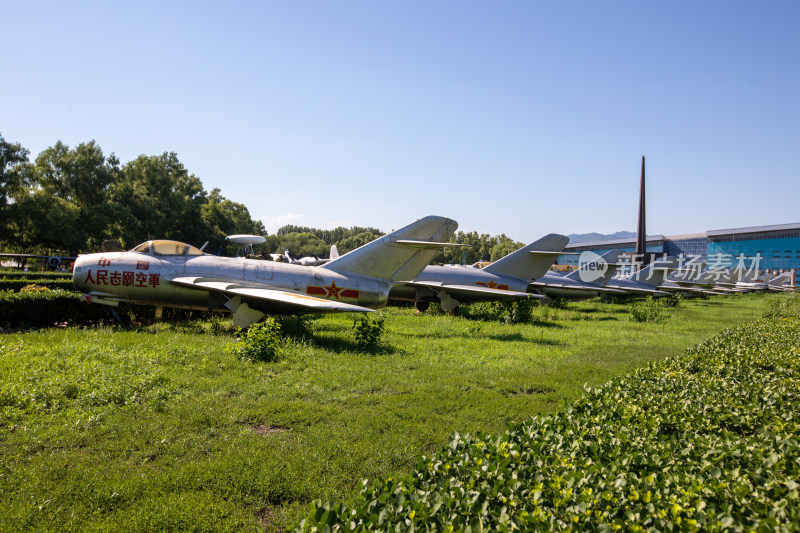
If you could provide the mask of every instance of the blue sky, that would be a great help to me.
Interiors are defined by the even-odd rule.
[[[648,233],[670,235],[733,227],[797,222],[800,142],[800,2],[794,1],[529,1],[145,2],[5,2],[0,20],[0,43],[4,51],[0,131],[7,140],[21,143],[35,155],[60,140],[71,146],[92,140],[124,161],[172,150],[208,190],[219,186],[224,196],[243,204],[272,231],[288,222],[326,228],[341,225],[371,226],[390,231],[431,213],[457,219],[461,230],[501,234],[527,243],[547,233],[635,231],[641,155],[647,156]]]

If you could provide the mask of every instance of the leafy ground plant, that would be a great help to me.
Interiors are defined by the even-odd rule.
[[[252,325],[246,330],[239,329],[237,332],[240,336],[240,340],[232,348],[234,354],[243,359],[248,359],[254,361],[271,362],[275,361],[279,358],[284,341],[284,337],[282,336],[280,324],[274,319],[270,317],[265,320]]]
[[[595,389],[587,388],[585,396],[557,415],[530,418],[499,435],[455,436],[438,454],[420,459],[411,475],[364,485],[360,501],[352,505],[317,502],[298,531],[434,530],[439,531],[487,530],[686,531],[800,531],[800,367],[799,363],[800,296],[772,312],[772,316],[723,332],[678,357],[656,363]]]
[[[379,313],[377,317],[363,316],[354,320],[353,327],[353,331],[354,339],[358,348],[363,351],[370,352],[374,352],[379,350],[384,347],[385,317]]]
[[[630,317],[633,322],[661,322],[669,316],[660,300],[656,300],[652,296],[648,296],[647,298],[641,301],[632,303],[630,309]]]

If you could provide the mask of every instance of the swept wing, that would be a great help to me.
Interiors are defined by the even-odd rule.
[[[316,297],[290,290],[260,284],[236,282],[220,279],[200,277],[180,277],[171,279],[171,283],[189,288],[193,288],[222,293],[232,297],[238,296],[250,299],[256,299],[280,308],[295,308],[299,311],[312,312],[371,312],[375,310],[365,307]]]

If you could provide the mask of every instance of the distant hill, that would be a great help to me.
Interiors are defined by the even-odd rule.
[[[616,239],[633,238],[634,240],[636,236],[636,232],[624,231],[620,231],[612,234],[586,233],[586,234],[569,234],[570,243],[578,243]]]

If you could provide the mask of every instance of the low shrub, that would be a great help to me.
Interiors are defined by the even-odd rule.
[[[77,293],[58,290],[16,292],[6,291],[0,292],[0,327],[7,329],[15,329],[53,326],[55,324],[80,324],[97,323],[111,320],[111,314],[108,306],[94,305],[89,305],[81,299],[81,295]]]
[[[73,283],[71,278],[66,278],[53,276],[47,277],[35,276],[37,277],[30,277],[0,278],[0,291],[6,290],[15,291],[19,291],[27,286],[34,285],[44,287],[53,290],[61,290],[70,291],[74,290]]]
[[[507,299],[473,304],[466,308],[465,316],[476,319],[484,320],[499,321],[508,324],[529,323],[536,319],[535,310],[540,307],[539,303],[533,298],[511,298]]]
[[[381,349],[384,343],[383,338],[385,331],[385,317],[378,312],[377,316],[363,316],[355,319],[353,325],[353,335],[356,344],[361,351],[370,352],[375,352]]]
[[[284,343],[284,338],[281,332],[280,324],[273,318],[269,317],[263,321],[253,324],[246,330],[241,329],[236,330],[240,337],[239,341],[233,347],[233,353],[243,359],[247,359],[252,361],[273,362],[279,359]]]
[[[666,319],[668,315],[663,304],[658,300],[654,299],[651,295],[645,299],[631,304],[630,313],[630,319],[635,322],[658,322]]]
[[[680,308],[683,300],[683,296],[679,293],[674,293],[669,296],[663,297],[658,300],[664,307],[671,308]]]

